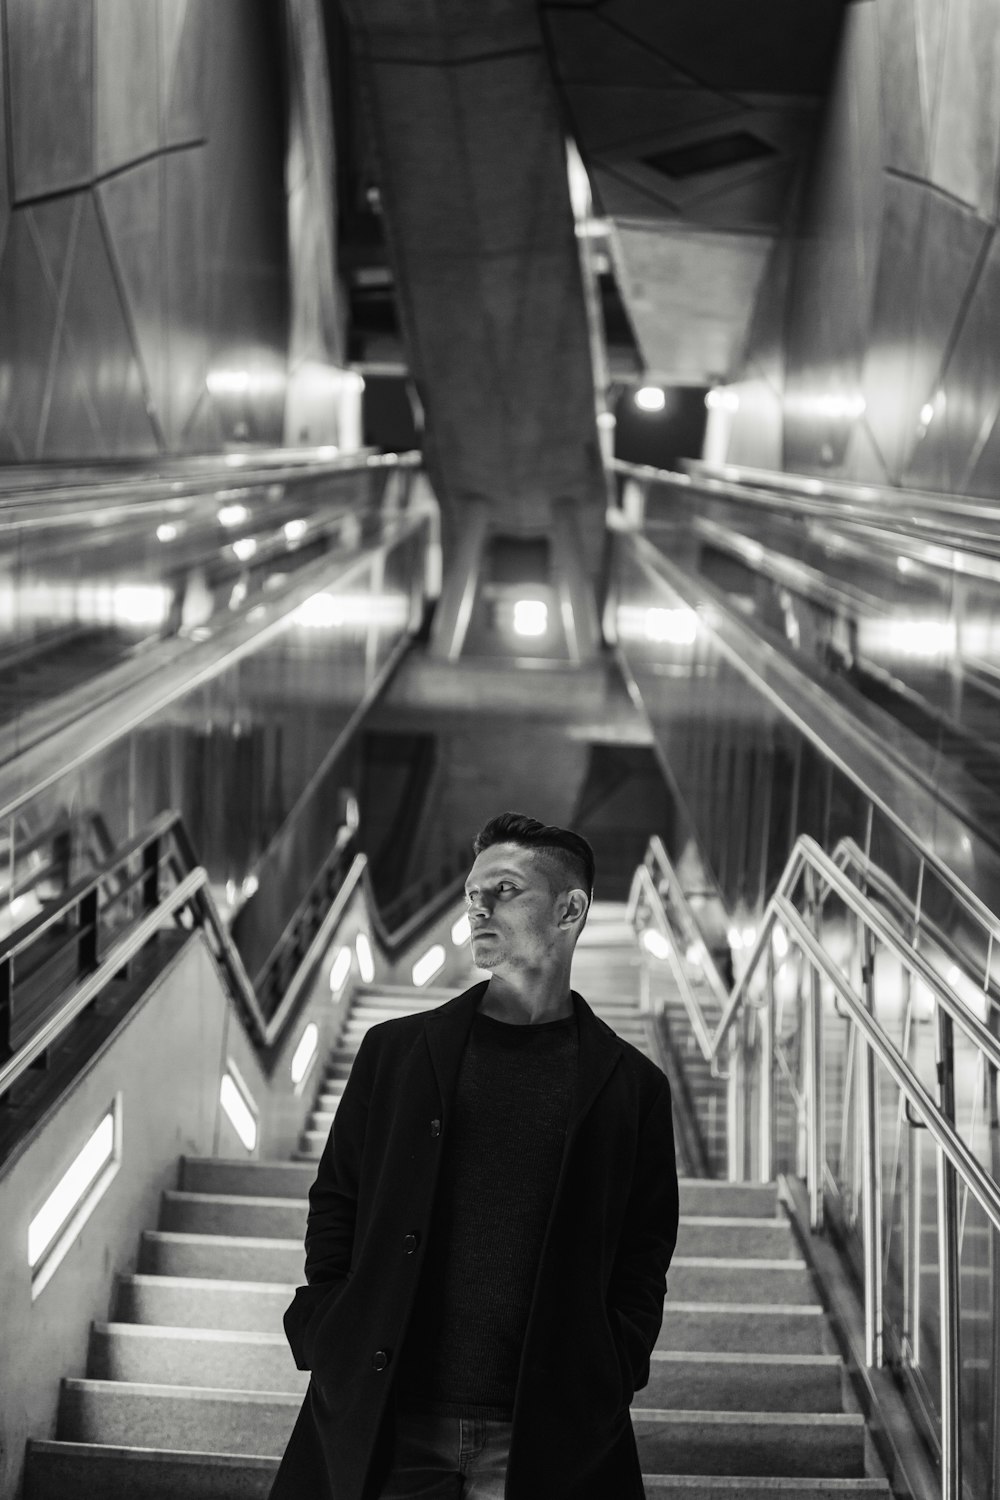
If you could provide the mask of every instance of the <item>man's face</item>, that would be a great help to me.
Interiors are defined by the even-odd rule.
[[[477,857],[466,883],[473,959],[478,967],[500,973],[523,972],[544,967],[563,934],[558,924],[557,902],[543,858],[518,845],[504,844],[491,847]]]

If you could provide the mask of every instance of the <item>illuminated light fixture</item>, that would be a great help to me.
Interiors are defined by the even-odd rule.
[[[249,510],[241,504],[234,504],[221,507],[217,513],[217,519],[223,526],[230,528],[243,524],[249,517]],[[233,457],[239,455],[229,455]]]
[[[693,645],[697,636],[697,617],[695,611],[688,607],[670,608],[653,607],[646,610],[644,618],[644,635],[647,640],[678,645]]]
[[[231,1063],[228,1069],[223,1075],[220,1084],[219,1102],[246,1150],[251,1152],[255,1149],[257,1138],[257,1128],[256,1115],[250,1095],[237,1079]]]
[[[742,933],[735,927],[730,927],[727,932],[727,941],[731,949],[738,949],[742,947]]]
[[[251,381],[249,371],[240,369],[215,369],[209,371],[206,377],[206,386],[212,395],[221,395],[244,394],[250,391]]]
[[[351,970],[353,959],[352,951],[349,947],[345,946],[340,948],[331,967],[329,978],[329,986],[332,994],[336,994],[341,990]]]
[[[421,987],[428,983],[443,967],[446,957],[446,952],[443,944],[433,944],[413,966],[411,973],[412,981],[415,986]]]
[[[742,929],[741,936],[743,948],[751,949],[756,941],[757,933],[756,927],[749,926]]]
[[[316,451],[317,457],[322,460],[328,460],[339,456],[339,447],[332,445],[322,445]]]
[[[738,411],[740,406],[740,399],[737,392],[723,388],[714,388],[705,395],[705,406],[712,410],[719,410]]]
[[[911,560],[904,556],[898,556],[896,562],[897,570],[902,573],[907,573],[911,571],[913,565]]]
[[[605,410],[597,414],[596,421],[598,427],[604,429],[614,429],[617,424],[617,420],[613,412]]]
[[[958,984],[961,978],[961,972],[956,964],[952,964],[948,969],[946,977],[947,982],[950,987],[955,988]]]
[[[245,899],[251,898],[257,891],[259,887],[259,883],[258,878],[254,873],[244,878],[242,885],[242,894]]]
[[[866,412],[866,399],[859,394],[847,396],[829,394],[815,398],[815,409],[821,415],[833,418],[858,418]]]
[[[685,951],[685,959],[687,963],[693,966],[701,964],[705,956],[705,951],[704,946],[701,942],[697,941],[690,944]]]
[[[548,607],[544,601],[533,599],[521,599],[514,602],[513,619],[513,629],[516,634],[527,637],[537,637],[545,634],[548,624]]]
[[[772,930],[772,938],[774,950],[779,961],[783,961],[789,953],[789,940],[781,923],[776,923]]]
[[[454,946],[460,947],[469,941],[471,934],[469,918],[467,914],[462,914],[451,927],[450,937]]]
[[[403,628],[409,617],[409,602],[404,594],[334,594],[323,592],[310,597],[294,613],[294,622],[300,626],[312,629],[330,629],[348,626],[379,626],[387,628]]]
[[[291,1060],[290,1069],[291,1080],[296,1087],[304,1080],[317,1053],[319,1029],[314,1022],[310,1022],[304,1029]]]
[[[667,959],[671,951],[669,943],[663,935],[656,928],[647,928],[642,932],[641,943],[644,949],[654,957],[661,960]]]
[[[111,617],[116,624],[145,625],[161,625],[167,617],[170,604],[169,591],[161,585],[149,584],[124,585],[114,585],[110,595]],[[106,610],[99,610],[97,615],[106,614]]]
[[[162,544],[176,539],[179,531],[175,525],[168,523],[163,523],[156,528],[156,537]]]
[[[295,519],[284,524],[283,533],[287,542],[292,543],[299,541],[305,534],[308,528],[308,523],[303,519]]]
[[[897,618],[888,620],[875,619],[859,622],[858,641],[860,652],[873,656],[930,658],[954,655],[957,643],[957,629],[954,621]]]
[[[928,402],[923,405],[920,412],[920,422],[925,427],[929,426],[935,414],[935,409],[933,403]]]
[[[232,551],[240,561],[247,561],[257,552],[257,542],[252,536],[239,539],[232,544]]]
[[[666,401],[665,393],[661,388],[653,386],[643,386],[636,390],[634,397],[635,405],[642,411],[653,413],[662,411],[665,407]]]
[[[121,1156],[120,1101],[116,1103],[104,1116],[29,1223],[27,1249],[28,1264],[33,1271],[50,1251],[33,1282],[32,1293],[36,1296],[63,1258],[118,1170]]]
[[[355,938],[355,949],[360,976],[363,983],[370,984],[374,978],[375,972],[374,957],[370,941],[366,933],[360,931]]]

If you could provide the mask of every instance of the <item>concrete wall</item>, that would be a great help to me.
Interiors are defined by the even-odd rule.
[[[281,7],[231,0],[1,0],[0,13],[0,462],[208,451],[233,438],[281,442],[288,318]],[[225,389],[227,374],[246,372],[247,389]]]
[[[778,243],[758,298],[747,348],[734,376],[739,412],[714,413],[708,440],[713,456],[727,461],[926,489],[992,495],[1000,482],[1000,251],[996,235],[1000,173],[1000,11],[992,0],[925,0],[859,0],[847,7],[842,45],[821,142],[796,228]]]
[[[85,1375],[90,1324],[110,1316],[115,1276],[136,1270],[141,1233],[157,1226],[161,1191],[176,1186],[181,1155],[214,1155],[231,1158],[287,1158],[294,1149],[324,1075],[324,1062],[339,1038],[359,976],[355,945],[360,931],[370,936],[378,982],[409,983],[411,963],[436,941],[444,946],[447,961],[432,983],[452,987],[456,995],[480,975],[472,969],[468,944],[454,945],[449,931],[463,904],[444,910],[411,951],[393,963],[382,951],[373,932],[363,884],[357,885],[325,953],[320,957],[295,1019],[270,1057],[257,1052],[224,990],[212,956],[198,934],[185,945],[29,1141],[0,1168],[4,1229],[0,1242],[0,1498],[10,1500],[18,1492],[27,1437],[54,1437],[61,1378]],[[27,1253],[29,1223],[100,1120],[117,1098],[122,1119],[122,1154],[118,1171],[51,1278],[34,1299]],[[219,1104],[220,1078],[234,1064],[258,1111],[257,1145],[248,1153]],[[304,1030],[312,1022],[319,1031],[315,1062],[299,1086],[292,1084],[289,1064]],[[332,995],[328,976],[335,955],[346,944],[355,955],[344,985]]]
[[[90,1323],[107,1318],[114,1273],[135,1270],[141,1232],[156,1225],[161,1190],[176,1186],[178,1157],[184,1153],[209,1153],[217,1140],[219,1075],[227,1008],[212,960],[200,939],[192,940],[152,987],[119,1033],[94,1060],[43,1126],[0,1171],[5,1231],[0,1239],[0,1305],[3,1309],[0,1343],[0,1496],[13,1496],[23,1464],[27,1436],[54,1436],[60,1378],[84,1375]],[[121,1097],[123,1151],[119,1171],[62,1262],[34,1301],[27,1252],[28,1224],[117,1095]]]

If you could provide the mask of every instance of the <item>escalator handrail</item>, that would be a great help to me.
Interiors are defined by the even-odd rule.
[[[206,918],[217,940],[230,992],[236,993],[259,1032],[264,1026],[253,991],[236,951],[229,942],[209,887],[207,871],[199,866],[187,872],[175,887],[118,939],[96,968],[79,982],[58,1008],[44,1022],[0,1067],[0,1097],[4,1094],[66,1030],[149,941],[168,919],[197,904],[204,924]]]
[[[177,882],[166,892],[157,891],[156,900],[114,940],[92,969],[79,975],[71,991],[0,1066],[0,1098],[95,999],[168,920],[179,920],[186,910],[207,940],[224,984],[248,1028],[254,1044],[265,1054],[276,1045],[299,1007],[355,893],[362,886],[373,936],[390,963],[440,912],[453,890],[438,894],[397,931],[390,934],[379,917],[365,854],[356,854],[328,910],[273,1014],[266,1016],[214,898],[207,871],[198,862],[180,812],[164,812],[40,914],[17,928],[0,947],[0,984],[9,1001],[16,978],[14,959],[27,952],[44,932],[62,922],[69,925],[67,948],[80,941],[85,924],[80,918],[85,902],[98,902],[102,884],[126,870],[130,861],[139,860],[143,869],[132,885],[165,868]],[[100,911],[91,906],[91,922],[100,917]]]
[[[342,588],[371,565],[372,558],[401,542],[429,521],[426,513],[418,509],[387,518],[387,534],[342,562],[334,584],[329,583],[331,570],[338,566],[336,559],[321,558],[306,566],[305,573],[279,602],[271,620],[262,626],[247,619],[258,605],[246,605],[210,639],[191,645],[164,669],[152,674],[144,657],[135,668],[136,679],[127,693],[124,689],[68,725],[52,731],[12,761],[0,767],[0,817],[8,817],[93,754],[134,729],[186,693],[235,664],[242,657],[259,648],[261,640],[283,628],[286,620],[321,584],[328,588]],[[195,652],[198,664],[192,668],[190,655]]]
[[[644,484],[656,484],[781,510],[782,514],[829,518],[843,523],[882,528],[912,542],[916,532],[926,531],[926,537],[954,551],[958,542],[995,556],[1000,513],[992,499],[859,487],[869,493],[838,496],[821,491],[802,493],[812,482],[804,476],[786,489],[777,482],[781,476],[765,474],[747,482],[714,472],[681,473],[614,459],[613,471]]]
[[[721,1016],[713,1032],[681,965],[672,966],[705,1061],[717,1067],[726,1040],[748,998],[751,981],[770,941],[778,902],[787,902],[807,868],[822,880],[822,899],[834,893],[938,1000],[940,1004],[994,1068],[1000,1069],[1000,1042],[953,992],[925,957],[844,872],[852,866],[868,881],[873,881],[877,869],[850,838],[839,841],[831,856],[809,835],[799,835],[774,893],[764,913],[744,970],[728,994],[708,954],[708,946],[702,936],[703,969],[721,1003]],[[683,892],[682,884],[658,836],[651,837],[645,861],[634,874],[628,907],[629,921],[635,923],[640,896],[645,895],[654,906],[666,936],[672,933],[668,913],[660,891],[650,874],[650,862],[658,867],[694,931],[699,931],[698,919]],[[985,932],[1000,936],[1000,921],[945,868],[949,892],[973,915],[983,915]],[[884,890],[900,891],[882,872],[877,872]],[[670,942],[670,952],[673,956],[677,944]]]
[[[419,450],[400,454],[381,454],[363,450],[334,458],[294,463],[280,462],[272,466],[250,459],[238,466],[218,465],[199,471],[167,475],[144,476],[141,472],[86,484],[48,485],[42,483],[11,490],[0,490],[0,521],[7,525],[4,512],[28,506],[36,520],[26,517],[26,524],[39,524],[41,507],[68,508],[76,518],[89,503],[97,505],[146,506],[158,499],[173,501],[237,489],[251,489],[274,484],[291,484],[337,475],[369,472],[374,468],[415,468],[423,461]]]
[[[628,546],[638,567],[696,613],[701,628],[709,634],[721,655],[818,748],[821,754],[890,818],[898,832],[918,856],[941,869],[945,868],[931,848],[915,832],[894,804],[906,808],[909,821],[918,813],[940,833],[943,810],[953,820],[951,832],[982,844],[994,854],[998,852],[997,840],[973,824],[960,796],[965,774],[951,786],[945,784],[939,766],[914,764],[895,743],[883,737],[876,742],[874,730],[863,721],[844,713],[844,706],[805,665],[747,629],[747,622],[733,611],[720,591],[702,579],[695,588],[689,577],[642,536],[622,525],[611,523],[619,541]]]

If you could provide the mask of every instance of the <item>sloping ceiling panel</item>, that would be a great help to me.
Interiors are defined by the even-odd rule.
[[[428,463],[450,525],[467,499],[484,498],[496,506],[507,530],[547,530],[553,498],[578,499],[592,517],[590,555],[596,567],[604,495],[595,424],[593,381],[582,282],[568,189],[564,139],[536,8],[530,0],[493,0],[473,7],[440,0],[401,4],[393,0],[359,0],[348,7],[375,143],[379,187],[401,318],[412,370],[426,415]]]

